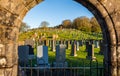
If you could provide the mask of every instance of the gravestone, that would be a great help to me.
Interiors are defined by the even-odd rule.
[[[69,46],[68,45],[68,41],[66,41],[66,48],[67,50]]]
[[[51,49],[52,45],[52,40],[49,40],[49,46]]]
[[[31,45],[27,45],[29,48],[29,52],[28,59],[31,60],[35,58],[34,53],[34,47],[33,49]]]
[[[99,48],[99,42],[100,41],[96,40],[94,42],[95,47],[94,45],[95,48]]]
[[[85,49],[86,53],[88,51],[88,47],[90,43],[89,41],[86,41],[86,51]]]
[[[47,46],[39,45],[41,46],[37,46],[37,62],[38,66],[48,66],[49,65],[48,62],[48,47]]]
[[[70,44],[72,45],[72,42],[74,41],[70,40]]]
[[[56,62],[54,62],[54,66],[57,67],[66,67],[67,66],[67,62],[65,61],[66,59],[66,46],[63,44],[59,44],[61,45],[57,45],[56,48]]]
[[[86,58],[94,61],[96,58],[95,56],[94,58],[94,45],[93,44],[89,44],[87,48],[88,50],[87,49],[87,54]]]
[[[47,45],[47,41],[45,40],[43,40],[43,45],[47,46],[45,45]]]
[[[68,49],[72,48],[71,47],[70,40],[68,40]]]
[[[83,46],[83,40],[79,40],[79,46]]]
[[[56,46],[56,41],[54,40],[53,39],[51,45],[53,46],[51,47],[53,52],[57,51],[56,50],[55,48]]]
[[[41,45],[50,46],[48,45],[49,41],[49,40],[43,40],[42,42],[44,43]]]
[[[64,44],[64,42],[65,41],[61,40],[60,39],[59,44]]]
[[[71,56],[77,56],[76,51],[76,42],[74,40],[71,45]]]
[[[23,46],[18,46],[18,52],[19,62],[21,66],[27,65],[28,64],[28,60],[29,50],[29,46],[25,45],[21,45]]]
[[[24,45],[25,44],[24,41],[18,41],[18,46]]]
[[[24,43],[26,43],[23,45],[32,45],[30,46],[34,47],[34,40],[30,39],[26,39]]]
[[[48,47],[50,47],[50,40],[48,40]]]
[[[66,40],[64,40],[63,42],[64,46],[66,44]]]
[[[59,40],[56,40],[56,45],[59,45]]]
[[[77,40],[76,44],[76,48],[78,52],[79,50],[79,42]]]
[[[40,38],[38,42],[38,45],[43,45],[43,40]]]
[[[46,46],[49,46],[49,40],[46,40]]]
[[[33,49],[31,45],[27,45],[29,48],[29,55],[34,55],[34,47]]]

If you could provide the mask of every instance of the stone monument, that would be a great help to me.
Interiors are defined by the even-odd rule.
[[[71,45],[71,56],[77,56],[76,51],[76,42],[74,40]]]
[[[37,62],[38,66],[48,66],[49,65],[48,62],[48,47],[47,46],[39,45],[41,46],[37,46]]]
[[[87,48],[88,50],[87,49],[87,54],[86,58],[94,61],[96,58],[95,56],[94,58],[94,45],[93,44],[89,44]]]
[[[65,61],[66,59],[66,46],[63,44],[59,44],[61,45],[57,45],[56,48],[56,62],[54,62],[54,66],[57,67],[67,67],[67,62]]]

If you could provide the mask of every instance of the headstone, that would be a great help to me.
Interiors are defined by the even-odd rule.
[[[34,47],[34,40],[30,39],[26,39],[25,41],[25,45],[32,45],[30,46]]]
[[[63,42],[64,46],[66,44],[66,40],[64,40]]]
[[[61,45],[57,45],[56,48],[56,62],[54,62],[54,66],[57,67],[63,67],[67,66],[67,62],[65,62],[66,58],[66,46],[63,44],[59,44]]]
[[[33,49],[31,45],[27,45],[29,48],[29,52],[28,59],[31,60],[35,58],[34,53],[34,47]]]
[[[70,40],[70,44],[72,45],[72,40]]]
[[[89,44],[87,48],[88,49],[86,58],[94,61],[96,58],[95,56],[94,58],[94,45],[93,44]]]
[[[41,46],[37,46],[37,64],[40,66],[44,66],[48,65],[48,47],[47,46],[39,45]]]
[[[59,44],[61,44],[61,40],[59,40]]]
[[[89,40],[90,44],[94,44],[95,40],[91,39]]]
[[[71,47],[71,56],[77,56],[76,51],[76,45],[75,41],[73,41]]]
[[[79,46],[83,46],[83,40],[79,40]]]
[[[50,47],[50,40],[48,40],[48,47]]]
[[[60,41],[56,40],[56,45],[59,45],[59,42]]]
[[[33,49],[31,45],[27,45],[29,48],[29,55],[34,55],[34,47]]]
[[[68,41],[68,49],[72,48],[71,47],[70,41]]]
[[[24,45],[25,44],[24,41],[18,41],[18,46]]]
[[[100,41],[96,40],[94,42],[95,47],[94,45],[95,48],[99,48],[99,42]]]
[[[43,45],[43,40],[41,39],[39,39],[38,45]]]
[[[77,51],[79,51],[79,42],[77,40],[76,45]]]
[[[49,40],[46,40],[46,46],[49,46]]]
[[[88,51],[88,47],[90,43],[89,41],[86,41],[86,53]]]
[[[66,56],[66,52],[65,45],[61,44],[59,45],[57,45],[56,48],[56,62],[65,62]]]
[[[60,39],[59,44],[63,44],[63,40],[61,40]]]
[[[52,47],[52,40],[49,40],[49,47]]]
[[[47,45],[47,41],[45,40],[43,40],[43,45],[47,46],[45,45]]]
[[[48,40],[42,40],[42,45],[48,46]]]
[[[18,46],[18,54],[20,65],[23,66],[26,64],[28,64],[28,60],[29,50],[29,46],[25,45],[21,45],[23,46]]]
[[[53,52],[57,51],[56,50],[55,48],[56,46],[56,41],[54,40],[53,39],[51,45],[53,46],[51,47]]]
[[[66,49],[68,49],[68,41],[66,41]]]

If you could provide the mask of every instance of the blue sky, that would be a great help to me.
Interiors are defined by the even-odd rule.
[[[78,3],[73,0],[44,0],[44,1],[33,8],[27,13],[23,20],[23,22],[25,22],[32,28],[36,28],[40,26],[38,25],[40,25],[42,21],[47,21],[49,23],[49,27],[55,26],[61,24],[63,20],[70,19],[71,21],[78,17],[85,16],[89,18],[93,17],[93,14],[85,8],[85,7]]]

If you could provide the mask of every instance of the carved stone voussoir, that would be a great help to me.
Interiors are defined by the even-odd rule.
[[[7,63],[7,61],[5,57],[0,57],[0,68],[3,67],[5,67]]]

